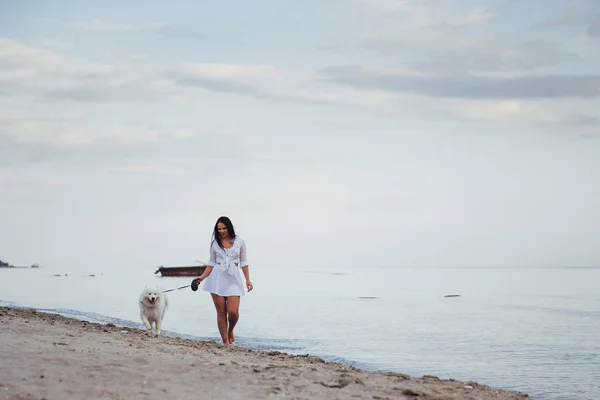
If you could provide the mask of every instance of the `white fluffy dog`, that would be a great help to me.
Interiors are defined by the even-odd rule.
[[[168,306],[168,300],[165,294],[162,293],[158,290],[153,290],[145,287],[139,298],[140,316],[149,333],[153,333],[157,336],[161,334],[162,321],[163,321],[166,310]]]

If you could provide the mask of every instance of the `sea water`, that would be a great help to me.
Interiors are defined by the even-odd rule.
[[[371,370],[391,370],[418,376],[428,374],[446,378],[469,380],[499,388],[526,392],[535,399],[600,399],[600,268],[395,268],[317,269],[308,267],[291,269],[252,269],[252,279],[255,289],[242,299],[236,337],[237,344],[251,348],[277,350],[295,354],[309,354]],[[171,278],[154,275],[154,269],[108,269],[104,270],[41,268],[37,269],[0,269],[0,304],[35,308],[76,318],[141,328],[137,298],[145,285],[165,290],[191,284],[191,277]],[[163,326],[168,335],[219,341],[214,307],[209,293],[185,288],[167,293],[170,305]]]

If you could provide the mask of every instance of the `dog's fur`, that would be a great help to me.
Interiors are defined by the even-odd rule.
[[[157,290],[150,289],[146,286],[140,295],[139,300],[140,316],[149,333],[153,333],[157,336],[161,334],[162,324],[166,310],[168,306],[168,299],[166,295]]]

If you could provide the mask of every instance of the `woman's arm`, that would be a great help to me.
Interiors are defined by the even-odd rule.
[[[250,280],[249,273],[249,266],[247,265],[241,268],[244,274],[244,276],[246,280],[246,284],[248,291],[251,291],[253,289],[253,285]]]
[[[200,283],[200,282],[208,277],[212,271],[214,266],[216,263],[216,253],[211,244],[210,257],[209,261],[207,264],[203,273],[199,276],[194,279]]]
[[[250,280],[249,269],[248,261],[247,260],[246,247],[245,243],[243,243],[240,249],[240,263],[246,281],[246,285],[249,292],[253,289],[253,285]]]
[[[208,264],[205,268],[204,272],[199,276],[194,279],[200,282],[197,283],[199,283],[210,275],[211,271],[212,273],[213,266],[209,265]]]

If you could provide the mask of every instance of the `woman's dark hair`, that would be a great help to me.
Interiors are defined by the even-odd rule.
[[[215,224],[213,232],[213,240],[216,240],[218,244],[221,248],[223,248],[221,235],[218,232],[218,225],[219,223],[223,223],[227,229],[229,235],[232,239],[236,237],[235,231],[233,225],[231,221],[228,217],[224,216],[220,216]]]

